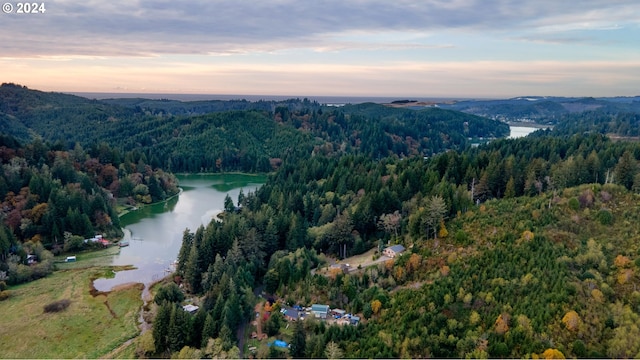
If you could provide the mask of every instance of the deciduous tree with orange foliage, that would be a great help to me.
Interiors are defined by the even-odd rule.
[[[565,325],[570,331],[574,331],[578,330],[578,329],[582,323],[582,321],[580,317],[576,311],[570,310],[572,311],[567,312],[562,319],[562,321]]]

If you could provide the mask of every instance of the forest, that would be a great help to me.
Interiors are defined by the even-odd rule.
[[[0,135],[0,158],[2,165],[0,176],[0,270],[1,280],[11,285],[36,279],[53,271],[53,256],[61,253],[78,251],[98,244],[83,241],[100,234],[106,239],[118,240],[122,235],[117,210],[118,206],[144,204],[160,201],[178,192],[177,182],[174,176],[159,169],[153,169],[134,153],[126,153],[122,158],[105,144],[86,152],[78,143],[72,150],[45,143],[38,139],[27,145],[22,145],[13,137]],[[32,259],[27,255],[36,255]]]
[[[271,102],[269,110],[252,106],[250,102],[231,102],[247,107],[241,110],[225,110],[202,114],[196,111],[191,115],[153,112],[145,108],[122,106],[123,101],[102,102],[65,94],[41,92],[13,84],[3,84],[0,88],[0,118],[5,133],[24,141],[31,141],[38,136],[63,148],[72,149],[77,142],[86,149],[95,148],[105,142],[118,153],[137,152],[152,168],[162,168],[169,172],[219,172],[230,171],[263,172],[271,171],[287,158],[303,158],[313,154],[343,154],[360,153],[379,158],[395,155],[400,157],[417,155],[430,156],[448,149],[465,149],[474,141],[508,136],[508,126],[504,123],[454,111],[430,108],[419,111],[387,108],[378,104],[362,104],[336,108],[319,105],[306,99]],[[199,104],[183,103],[188,106]]]
[[[30,246],[49,251],[68,234],[88,236],[105,229],[105,213],[117,229],[115,207],[122,198],[144,203],[167,197],[178,189],[171,171],[269,171],[267,183],[255,191],[225,201],[223,220],[184,231],[176,271],[154,294],[152,329],[137,340],[138,357],[215,358],[256,357],[260,358],[537,357],[624,358],[640,356],[640,293],[637,289],[640,263],[640,212],[640,147],[635,136],[637,112],[600,109],[562,114],[552,130],[542,130],[522,139],[505,139],[507,124],[441,108],[397,109],[370,103],[333,108],[302,100],[270,104],[271,108],[226,109],[204,114],[186,104],[127,101],[98,102],[61,94],[42,93],[6,83],[0,89],[0,119],[10,126],[0,145],[3,172],[0,184],[3,224],[0,232],[5,275],[18,274]],[[326,303],[363,319],[356,325],[340,325],[317,319],[289,322],[280,310]],[[337,271],[331,268],[365,254],[378,264]],[[406,252],[392,259],[381,258],[383,247],[402,244]],[[251,319],[262,325],[267,339],[250,339]],[[194,314],[182,310],[186,297],[200,306]],[[272,346],[275,340],[287,341],[291,347]],[[76,129],[60,120],[61,113]]]
[[[640,189],[639,148],[636,142],[616,142],[596,133],[567,137],[541,136],[512,140],[500,140],[463,152],[447,152],[426,160],[420,157],[373,159],[364,155],[318,156],[282,165],[262,188],[237,200],[243,212],[226,214],[224,223],[215,222],[185,235],[178,271],[188,292],[202,295],[201,317],[211,315],[212,333],[187,325],[190,342],[154,351],[185,349],[210,354],[208,339],[219,342],[221,351],[234,351],[235,331],[220,331],[237,321],[217,314],[241,300],[239,313],[250,313],[254,300],[250,290],[261,284],[266,292],[280,299],[282,305],[325,303],[363,316],[368,322],[357,327],[329,325],[308,319],[291,334],[274,332],[274,336],[290,340],[303,337],[305,346],[287,355],[297,357],[328,357],[327,346],[337,346],[344,357],[423,357],[632,357],[640,353],[640,342],[619,334],[639,331],[637,324],[640,295],[636,290],[640,232],[636,226]],[[378,247],[380,242],[404,244],[411,253],[378,265],[346,274],[312,275],[310,269],[327,262],[327,255],[339,260]],[[264,347],[255,354],[259,357],[282,357],[288,354]],[[264,325],[278,328],[287,322],[277,316]],[[245,258],[240,268],[226,263],[240,256]]]

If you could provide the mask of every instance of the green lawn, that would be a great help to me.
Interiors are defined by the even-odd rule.
[[[120,250],[119,246],[111,246],[105,249],[91,250],[80,252],[76,254],[77,261],[73,262],[64,262],[68,254],[56,256],[54,260],[56,264],[57,269],[64,270],[76,269],[103,266],[109,266],[112,262],[113,256],[119,254]]]
[[[91,280],[95,275],[104,273],[107,268],[92,268],[57,271],[46,278],[11,288],[12,297],[0,303],[0,358],[99,358],[139,333],[137,321],[141,304],[141,284],[94,297],[90,294]],[[45,305],[61,299],[68,299],[72,302],[67,309],[58,313],[44,313],[43,309]]]

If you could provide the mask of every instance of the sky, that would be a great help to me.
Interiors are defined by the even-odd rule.
[[[496,98],[523,96],[640,96],[640,2],[636,0],[517,1],[513,0],[383,0],[158,0],[44,0],[44,13],[18,14],[18,1],[6,0],[0,15],[0,82],[10,82],[45,91],[75,92],[343,96],[453,97]]]

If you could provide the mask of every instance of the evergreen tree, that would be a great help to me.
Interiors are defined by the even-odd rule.
[[[294,358],[300,358],[304,357],[305,350],[306,346],[306,337],[302,320],[296,322],[294,329],[293,337],[290,344],[290,355]]]
[[[623,153],[616,166],[615,171],[615,176],[616,182],[624,186],[628,189],[632,189],[634,182],[634,178],[638,171],[638,163],[634,158],[632,153],[628,150]]]
[[[159,306],[158,311],[154,320],[152,329],[155,348],[157,353],[162,353],[168,349],[168,333],[172,310],[175,306],[171,303],[165,302]]]
[[[224,202],[224,208],[225,212],[230,213],[231,213],[234,211],[235,207],[233,201],[229,195],[228,193],[225,197]]]
[[[207,314],[206,318],[202,332],[201,341],[201,348],[205,348],[209,340],[209,339],[213,339],[217,336],[216,325],[216,321],[211,314]]]

